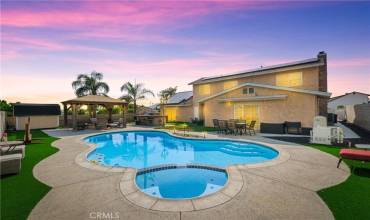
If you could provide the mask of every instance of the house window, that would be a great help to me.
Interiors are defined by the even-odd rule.
[[[204,85],[200,85],[199,88],[199,94],[202,95],[209,95],[211,93],[210,90],[210,85],[208,84],[202,84]]]
[[[238,84],[238,82],[236,81],[227,81],[225,82],[224,82],[223,86],[224,90],[230,89],[237,86]]]
[[[249,88],[244,88],[243,90],[243,94],[251,95],[255,94],[255,89],[251,87],[247,87]]]
[[[290,73],[280,73],[276,75],[276,85],[278,86],[291,87],[300,86],[303,84],[302,73],[303,72],[294,72]]]

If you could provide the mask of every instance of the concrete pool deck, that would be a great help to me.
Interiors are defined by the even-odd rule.
[[[144,193],[136,190],[130,193],[130,188],[121,183],[133,176],[134,169],[108,168],[93,169],[79,165],[84,160],[78,159],[90,148],[81,142],[81,138],[91,135],[84,134],[72,136],[65,136],[52,144],[61,150],[37,164],[33,171],[35,177],[44,183],[53,187],[51,191],[37,204],[30,214],[29,219],[98,219],[104,217],[108,219],[245,219],[335,219],[326,205],[316,193],[316,191],[343,182],[349,175],[349,168],[343,162],[339,169],[336,168],[337,158],[333,156],[309,147],[259,137],[239,136],[222,136],[210,134],[206,138],[226,138],[250,140],[265,143],[277,149],[283,156],[275,160],[265,163],[253,165],[240,165],[229,168],[238,175],[240,191],[229,190],[233,193],[228,199],[217,197],[204,197],[203,201],[187,202],[165,203],[154,202],[140,196]],[[123,129],[126,130],[138,130],[138,127]],[[143,204],[142,206],[135,204],[133,200]],[[216,202],[216,206],[210,206]]]

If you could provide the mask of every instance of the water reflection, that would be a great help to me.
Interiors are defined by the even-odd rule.
[[[110,166],[121,166],[138,168],[142,168],[164,164],[183,164],[194,163],[205,164],[223,167],[231,164],[250,163],[254,163],[269,160],[277,156],[277,152],[271,149],[256,144],[228,141],[191,140],[183,139],[174,137],[166,133],[158,132],[141,131],[139,132],[125,132],[106,134],[91,137],[86,140],[97,144],[97,148],[88,155],[88,160]]]

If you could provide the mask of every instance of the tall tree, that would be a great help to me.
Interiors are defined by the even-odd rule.
[[[134,115],[136,115],[137,105],[137,101],[140,100],[145,99],[147,95],[155,96],[154,95],[154,94],[151,90],[144,88],[144,84],[140,83],[135,83],[127,82],[121,86],[121,92],[123,92],[127,93],[120,97],[120,99],[126,100],[128,103],[133,102],[133,109]]]
[[[107,83],[100,81],[103,79],[103,75],[104,74],[94,71],[89,74],[82,74],[78,75],[77,80],[76,80],[72,82],[72,86],[75,91],[75,94],[79,97],[87,95],[106,95],[109,91],[109,87]],[[94,117],[95,119],[96,115],[96,111],[97,105],[92,105],[94,106],[88,106],[88,109],[90,113],[90,116]],[[91,116],[91,111],[93,113]]]
[[[75,93],[78,97],[88,95],[106,95],[109,91],[109,87],[107,83],[101,81],[103,78],[103,74],[95,71],[94,71],[89,74],[82,74],[78,75],[77,80],[76,80],[72,82],[72,86],[75,91]]]
[[[176,94],[177,88],[177,86],[173,87],[170,87],[160,91],[158,94],[159,98],[160,96],[161,103],[167,103],[167,102],[172,96]]]

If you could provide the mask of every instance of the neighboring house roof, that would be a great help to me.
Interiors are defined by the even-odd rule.
[[[148,107],[154,110],[159,110],[160,108],[160,104],[158,104],[160,103],[154,104]]]
[[[38,116],[57,115],[61,115],[60,105],[56,104],[32,104],[20,103],[16,103],[14,104],[13,105],[13,110],[14,116]]]
[[[272,89],[289,91],[301,93],[303,93],[315,95],[327,97],[331,97],[331,93],[318,91],[312,90],[303,89],[286,87],[269,85],[264,84],[252,83],[245,83],[240,85],[239,85],[230,89],[222,91],[222,92],[206,97],[199,100],[196,102],[203,102],[208,100],[219,96],[230,92],[243,87],[248,86],[265,88]]]
[[[346,93],[343,95],[338,96],[330,98],[328,102],[330,102],[345,96],[350,95],[358,94],[363,95],[370,96],[370,94],[363,93],[359,92],[353,91],[354,92]]]
[[[325,63],[318,58],[313,58],[309,59],[304,60],[287,63],[276,65],[268,66],[250,70],[240,71],[237,72],[224,75],[217,76],[211,77],[204,77],[190,83],[189,84],[189,85],[194,84],[199,84],[217,81],[221,81],[226,80],[240,78],[250,76],[260,75],[265,74],[274,73],[277,71],[283,71],[292,70],[300,68],[305,68],[325,65]]]
[[[179,92],[174,95],[168,100],[166,104],[178,104],[188,100],[193,97],[193,92],[191,91],[185,91],[183,92]]]
[[[100,104],[125,104],[126,102],[122,100],[109,97],[110,96],[100,95],[85,95],[87,96],[83,96],[61,102],[64,104],[95,104],[93,103]]]

